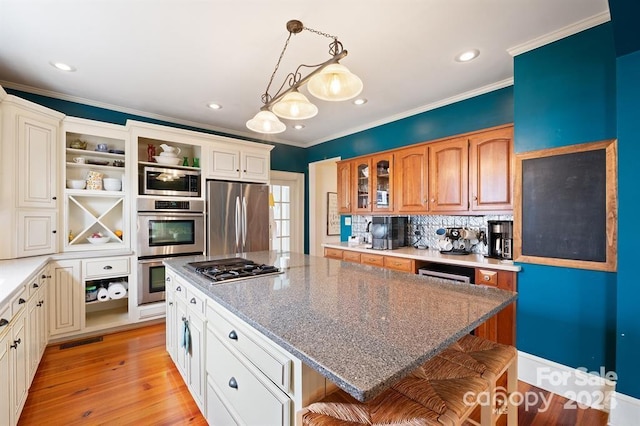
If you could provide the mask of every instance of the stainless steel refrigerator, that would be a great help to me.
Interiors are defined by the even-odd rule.
[[[207,254],[212,255],[223,255],[265,250],[269,250],[269,185],[214,181],[207,181],[206,195],[208,223]]]

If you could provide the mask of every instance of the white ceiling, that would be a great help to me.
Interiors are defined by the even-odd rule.
[[[321,1],[291,0],[0,0],[0,85],[16,89],[263,140],[308,146],[512,84],[513,55],[609,20],[608,0],[325,0]],[[319,115],[304,122],[305,129],[297,131],[289,126],[284,133],[268,136],[252,133],[244,125],[260,108],[262,95],[288,34],[284,24],[291,19],[299,19],[308,27],[337,36],[350,55],[340,62],[363,80],[366,105],[357,107],[349,101],[334,104],[309,97],[320,109]],[[327,60],[329,39],[306,31],[293,36],[270,92],[272,96],[288,74],[301,63],[314,64]],[[454,55],[470,48],[480,49],[480,57],[469,63],[455,62]],[[50,66],[52,60],[72,64],[78,71],[67,74]],[[205,106],[212,101],[224,106],[216,112]]]

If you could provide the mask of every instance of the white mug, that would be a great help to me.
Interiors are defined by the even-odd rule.
[[[85,158],[81,157],[75,157],[77,158],[73,158],[73,161],[78,164],[85,164]]]

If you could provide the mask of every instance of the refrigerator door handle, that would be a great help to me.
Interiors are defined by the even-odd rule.
[[[240,238],[240,217],[241,213],[240,208],[240,203],[239,196],[236,197],[235,210],[235,232],[236,252],[239,252]]]
[[[244,251],[246,243],[247,225],[247,206],[246,197],[243,196],[242,205],[242,239],[243,251]]]

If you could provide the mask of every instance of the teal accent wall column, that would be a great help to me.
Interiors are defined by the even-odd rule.
[[[638,223],[638,212],[640,208],[640,192],[638,188],[638,158],[640,158],[640,127],[638,122],[640,106],[640,51],[617,58],[617,72],[618,150],[619,196],[619,216],[617,298],[617,324],[616,369],[619,379],[616,390],[636,398],[640,398],[640,368],[638,355],[640,350],[640,282],[637,271],[637,236],[624,231],[637,229]]]
[[[515,153],[616,138],[616,108],[615,53],[611,25],[607,23],[515,57],[514,62],[514,124]],[[592,371],[604,366],[608,370],[615,369],[616,300],[616,274],[594,271],[527,264],[522,264],[523,271],[518,275],[517,332],[517,349],[575,368],[584,367]]]

